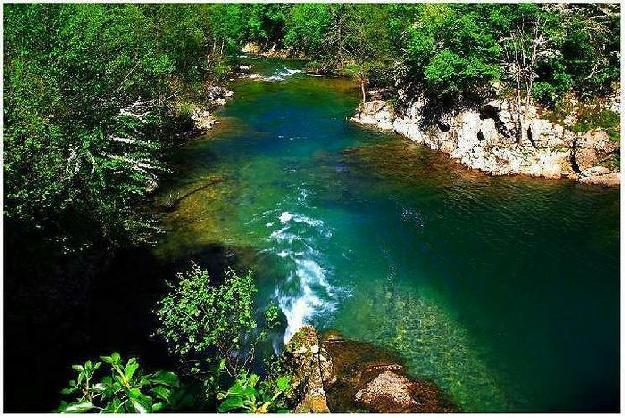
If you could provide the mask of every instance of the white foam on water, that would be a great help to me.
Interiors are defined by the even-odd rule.
[[[291,213],[287,212],[282,212],[280,216],[279,217],[280,222],[284,224],[285,223],[289,222],[293,217],[293,216]]]
[[[269,239],[270,239],[283,243],[285,242],[291,245],[293,241],[298,239],[298,236],[292,233],[287,232],[288,228],[289,227],[286,227],[279,230],[275,230],[270,234]]]
[[[308,196],[308,192],[307,190],[302,188],[302,189],[298,190],[300,191],[299,195],[297,199],[299,203],[305,203],[306,200]]]
[[[276,290],[276,296],[280,307],[287,319],[287,326],[284,336],[284,343],[287,343],[295,332],[302,326],[309,323],[314,316],[322,312],[329,312],[335,310],[335,304],[332,298],[334,293],[326,278],[326,270],[323,268],[314,259],[295,259],[296,270],[290,274],[287,282],[291,282],[296,278],[300,286],[297,293],[282,293],[278,287]]]
[[[270,245],[266,252],[279,257],[286,272],[283,280],[278,283],[274,292],[275,298],[288,321],[284,336],[285,344],[301,326],[312,323],[317,318],[322,318],[336,309],[339,295],[343,294],[340,288],[335,288],[331,285],[333,269],[324,253],[328,240],[332,235],[332,230],[321,220],[307,213],[301,213],[300,208],[308,212],[313,209],[306,205],[308,191],[298,187],[298,193],[292,195],[289,201],[281,202],[273,209],[265,212],[255,220],[260,221],[271,231],[266,239]],[[279,207],[291,207],[294,202],[298,210],[285,211]]]
[[[302,73],[302,70],[297,69],[293,69],[285,68],[284,69],[280,74],[280,75],[287,76],[293,75],[298,73]]]
[[[265,77],[259,78],[264,81],[275,82],[284,81],[285,79],[286,78],[291,76],[295,74],[302,73],[302,70],[296,69],[290,69],[285,67],[279,70],[276,70],[273,75]]]

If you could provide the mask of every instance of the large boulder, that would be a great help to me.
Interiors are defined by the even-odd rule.
[[[453,407],[444,397],[441,391],[432,383],[411,378],[397,356],[371,344],[343,339],[336,331],[325,334],[322,340],[322,349],[329,357],[331,370],[326,370],[323,380],[329,409],[334,412],[356,412],[360,411],[379,412],[446,412],[453,411]]]
[[[583,135],[576,141],[575,148],[575,161],[580,171],[584,171],[596,166],[600,165],[608,160],[619,151],[619,144],[611,140],[605,131],[596,130],[588,132]]]
[[[359,104],[358,113],[350,120],[363,124],[374,125],[381,129],[392,130],[393,126],[394,115],[392,106],[385,101],[381,100],[374,100]]]
[[[372,412],[384,413],[409,412],[451,412],[451,409],[440,405],[438,389],[431,384],[423,382],[412,380],[403,375],[390,370],[384,370],[360,389],[355,395],[355,401]]]

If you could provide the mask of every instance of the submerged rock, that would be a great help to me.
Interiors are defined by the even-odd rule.
[[[450,412],[454,410],[450,403],[444,398],[439,388],[429,382],[410,378],[396,356],[370,344],[346,340],[338,333],[334,331],[328,332],[320,339],[315,329],[307,325],[296,332],[286,346],[285,354],[285,362],[294,371],[295,412],[356,412],[360,411],[379,412]]]
[[[203,132],[211,129],[216,122],[216,120],[210,112],[211,111],[200,109],[195,109],[191,115],[191,119],[193,123],[195,129]]]
[[[322,347],[332,359],[332,370],[324,380],[327,395],[328,405],[333,412],[353,412],[362,411],[392,413],[399,412],[450,412],[454,409],[438,387],[430,382],[409,377],[407,372],[397,356],[371,344],[343,339],[336,331],[324,335]]]
[[[355,401],[374,412],[386,413],[391,412],[442,412],[436,403],[436,393],[432,394],[429,393],[433,388],[411,380],[390,370],[385,370],[372,380],[356,393],[355,397]]]

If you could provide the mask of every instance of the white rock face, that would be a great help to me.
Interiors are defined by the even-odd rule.
[[[619,145],[610,140],[605,132],[597,131],[580,134],[567,130],[562,126],[537,117],[535,108],[529,108],[523,122],[519,139],[515,133],[515,121],[508,102],[501,100],[491,101],[480,109],[469,109],[441,115],[438,119],[428,123],[424,120],[422,101],[417,100],[401,115],[395,114],[391,105],[384,101],[378,100],[365,103],[351,120],[362,124],[373,125],[381,129],[392,130],[414,141],[443,152],[469,167],[479,169],[494,175],[521,174],[551,178],[565,177],[579,179],[596,175],[604,176],[612,171],[602,165],[618,154]],[[601,174],[584,170],[601,165]],[[609,184],[614,184],[614,178],[621,176],[611,176]]]
[[[216,121],[216,120],[208,110],[197,109],[192,113],[191,118],[196,129],[203,130],[210,130]]]

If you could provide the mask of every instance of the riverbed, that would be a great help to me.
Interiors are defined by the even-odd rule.
[[[253,71],[265,77],[260,79],[243,78],[232,83],[235,98],[218,112],[219,127],[174,152],[170,157],[178,175],[163,189],[162,196],[186,196],[163,220],[167,231],[154,251],[163,262],[208,261],[212,248],[227,248],[235,254],[233,267],[253,269],[259,288],[259,304],[278,303],[288,323],[275,348],[303,324],[340,331],[345,337],[372,342],[400,354],[413,375],[436,382],[462,411],[554,411],[619,410],[619,191],[566,181],[521,177],[491,177],[460,166],[443,155],[393,134],[364,129],[347,121],[358,104],[358,88],[351,80],[311,76],[300,71],[304,65],[298,61],[249,59]]]

